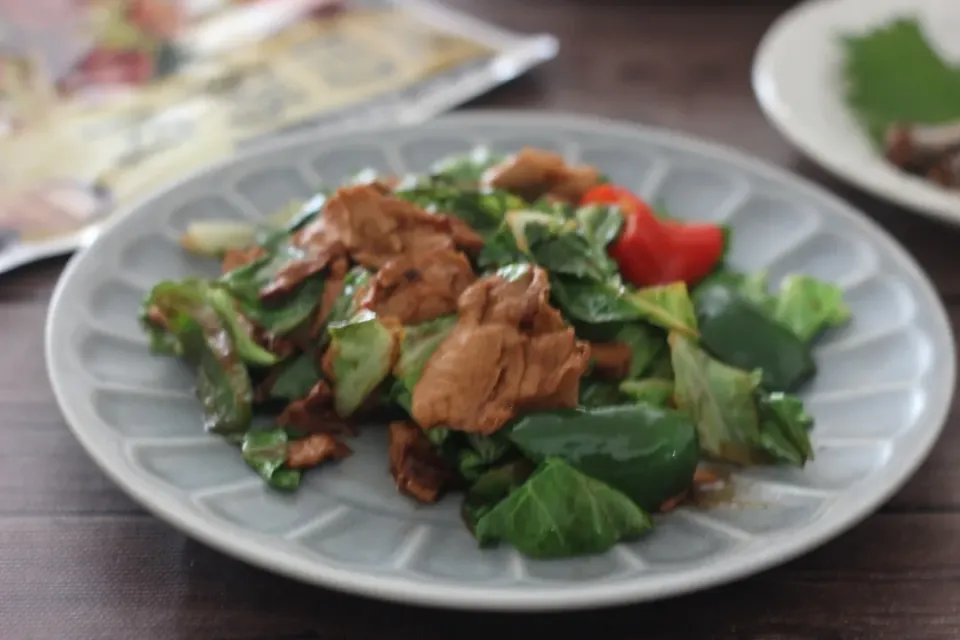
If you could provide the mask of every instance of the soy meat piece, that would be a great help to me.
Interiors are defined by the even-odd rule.
[[[441,426],[460,431],[490,435],[522,412],[541,409],[573,408],[577,406],[580,380],[589,363],[589,345],[576,339],[573,329],[566,326],[559,312],[548,304],[549,286],[546,272],[533,266],[523,275],[511,281],[499,276],[483,278],[466,289],[458,301],[459,318],[454,328],[429,359],[413,392],[412,416],[423,429]]]

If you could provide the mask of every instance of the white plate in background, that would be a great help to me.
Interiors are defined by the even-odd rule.
[[[766,116],[785,137],[811,159],[836,175],[873,194],[914,210],[960,225],[960,191],[949,191],[921,178],[906,174],[887,162],[877,151],[844,103],[843,94],[841,35],[864,33],[900,17],[915,17],[920,21],[933,45],[950,59],[960,61],[960,39],[952,26],[960,23],[960,3],[955,0],[810,0],[785,13],[774,23],[759,45],[753,65],[753,87],[760,105]]]

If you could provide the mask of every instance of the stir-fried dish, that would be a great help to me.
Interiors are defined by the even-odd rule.
[[[184,247],[222,260],[221,277],[160,282],[145,299],[141,318],[155,352],[181,357],[195,369],[205,428],[237,445],[243,458],[273,489],[296,491],[305,471],[349,457],[357,425],[389,424],[389,449],[383,456],[400,492],[419,503],[434,503],[447,493],[460,492],[464,522],[482,546],[504,540],[531,557],[554,557],[599,552],[652,528],[651,514],[674,508],[715,478],[699,463],[802,466],[815,455],[807,433],[813,422],[794,393],[817,372],[810,345],[826,330],[850,318],[839,288],[801,275],[787,277],[773,293],[763,273],[740,274],[724,264],[730,231],[715,224],[683,222],[655,209],[590,166],[570,166],[558,155],[530,148],[504,158],[482,150],[442,161],[424,176],[379,176],[363,171],[353,181],[280,213],[261,226],[208,222],[194,224],[183,238]]]

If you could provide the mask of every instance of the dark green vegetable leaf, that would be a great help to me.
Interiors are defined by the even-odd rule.
[[[614,335],[613,341],[627,344],[631,347],[632,355],[631,365],[626,379],[638,378],[646,373],[654,363],[659,355],[667,351],[666,335],[662,330],[641,322],[620,325]]]
[[[606,281],[617,276],[616,264],[607,254],[607,247],[618,235],[623,222],[617,208],[592,206],[575,209],[571,206],[544,201],[508,211],[503,226],[487,238],[487,242],[478,259],[480,268],[489,269],[512,263],[530,262],[541,266],[554,275],[564,275],[592,281]]]
[[[565,315],[581,323],[598,324],[644,320],[669,330],[676,330],[689,335],[697,335],[697,325],[691,301],[684,282],[632,291],[612,279],[602,282],[551,275],[551,291],[557,305]]]
[[[795,275],[785,278],[778,293],[773,314],[774,319],[787,327],[802,340],[809,342],[819,335],[825,329],[844,325],[850,320],[852,313],[843,299],[843,291],[839,286],[822,282],[808,276]]]
[[[187,353],[188,348],[198,348],[194,340],[200,332],[200,327],[189,311],[199,312],[206,306],[203,298],[204,282],[197,279],[188,279],[183,281],[164,281],[156,285],[142,301],[138,317],[140,324],[150,338],[150,349],[154,354],[180,356],[198,363],[198,353]],[[158,300],[166,300],[166,309],[156,308],[165,316],[165,326],[155,324],[150,318],[150,310]],[[203,312],[208,316],[212,309]],[[178,314],[177,309],[184,310]]]
[[[252,468],[272,487],[286,491],[292,491],[298,488],[302,475],[302,471],[285,468],[288,438],[287,433],[282,429],[272,429],[270,430],[251,430],[244,435],[241,447],[241,455],[245,462]]]
[[[623,216],[618,208],[595,205],[581,207],[574,212],[578,225],[578,234],[584,238],[591,264],[596,264],[603,277],[616,276],[619,272],[617,264],[607,252],[607,247],[620,235],[620,231],[623,227]]]
[[[598,205],[589,205],[577,209],[574,214],[579,224],[579,231],[587,240],[594,251],[602,252],[603,259],[607,257],[606,250],[609,245],[617,239],[623,226],[623,216],[618,208]],[[601,256],[597,256],[598,260]]]
[[[266,285],[274,280],[279,271],[291,262],[304,259],[304,251],[290,244],[290,236],[286,235],[268,254],[221,276],[219,281],[239,303],[243,314],[272,335],[283,335],[293,330],[310,317],[319,302],[324,286],[323,274],[318,274],[306,279],[286,300],[266,306],[260,301],[260,292]]]
[[[808,343],[828,328],[842,326],[850,320],[852,313],[843,299],[843,291],[839,286],[801,275],[792,275],[785,277],[777,294],[770,293],[767,276],[764,272],[745,274],[727,271],[711,277],[697,288],[694,298],[696,304],[715,285],[726,287],[734,290],[762,310],[767,316],[785,326],[801,340]]]
[[[774,418],[782,422],[788,422],[802,428],[805,433],[814,426],[814,419],[805,409],[800,399],[793,395],[776,392],[766,394],[760,404],[762,411],[771,411]]]
[[[439,178],[454,184],[463,186],[479,184],[486,170],[503,162],[506,158],[505,154],[492,153],[489,149],[482,147],[477,147],[467,154],[450,156],[435,163],[431,168],[431,173],[433,177]]]
[[[571,556],[604,552],[621,540],[633,538],[652,528],[652,520],[625,495],[601,482],[581,473],[561,459],[549,459],[543,463],[523,485],[479,518],[474,532],[482,547],[503,539],[528,556],[539,558]]]
[[[369,283],[373,274],[363,267],[355,266],[345,276],[343,289],[332,307],[327,323],[330,325],[344,322],[351,318],[357,311],[357,292]]]
[[[687,414],[647,404],[631,404],[586,409],[546,411],[527,414],[516,421],[510,430],[509,437],[525,456],[536,462],[560,457],[584,473],[624,493],[643,509],[656,510],[668,499],[678,495],[690,487],[699,458],[696,427]]]
[[[246,316],[273,335],[284,335],[294,330],[310,318],[317,306],[322,295],[324,284],[324,275],[316,275],[304,281],[293,296],[280,306],[274,307],[265,307],[258,302],[252,303],[241,301],[241,308]]]
[[[758,462],[756,453],[760,438],[759,417],[754,397],[760,382],[760,372],[751,373],[727,365],[712,358],[691,340],[678,334],[670,334],[669,339],[675,376],[675,397],[678,408],[691,416],[698,427],[700,449],[710,457],[745,465]]]
[[[342,417],[347,417],[356,411],[364,401],[388,376],[394,364],[399,336],[394,328],[385,326],[371,311],[362,310],[347,322],[330,324],[329,329],[331,340],[327,357],[332,357],[332,368],[335,382],[334,391],[336,412]]]
[[[509,228],[505,225],[487,236],[484,246],[476,259],[477,266],[482,270],[495,270],[504,265],[528,263],[533,263],[532,257],[519,248],[513,235]]]
[[[514,490],[521,486],[534,470],[534,464],[522,458],[490,470],[481,475],[465,494],[461,507],[461,518],[471,533],[475,533],[478,520]]]
[[[605,281],[617,275],[616,263],[607,255],[606,248],[612,238],[616,237],[623,219],[615,208],[603,207],[589,207],[582,210],[572,211],[567,215],[562,209],[548,212],[531,210],[511,211],[507,216],[506,221],[517,247],[534,262],[554,274],[563,274],[589,280]]]
[[[435,427],[425,431],[426,436],[437,452],[463,479],[472,482],[488,471],[492,466],[505,463],[516,458],[517,452],[508,439],[501,433],[484,436],[477,434],[468,434],[443,427]]]
[[[695,306],[702,292],[708,291],[711,285],[720,285],[734,289],[741,295],[751,302],[768,315],[772,316],[776,306],[776,299],[770,294],[767,276],[765,272],[761,271],[745,274],[729,270],[715,273],[699,285],[694,293]]]
[[[645,372],[645,376],[651,378],[662,379],[672,381],[675,376],[673,369],[672,358],[671,353],[669,348],[662,351],[654,360],[650,366]]]
[[[805,462],[814,458],[814,452],[809,439],[808,431],[813,425],[813,419],[805,410],[799,398],[787,394],[779,393],[766,394],[762,393],[758,397],[761,425],[761,445],[774,459],[802,467]]]
[[[206,431],[223,435],[241,434],[248,428],[252,417],[252,385],[246,368],[236,360],[228,335],[224,332],[218,335],[209,334],[208,347],[202,351],[197,374],[196,393],[203,409],[203,424]]]
[[[317,366],[315,353],[303,352],[284,364],[279,374],[275,379],[270,390],[270,397],[292,401],[299,400],[305,397],[309,392],[322,378]]]
[[[694,307],[686,286],[685,282],[678,282],[667,285],[644,288],[628,295],[629,300],[639,309],[644,319],[663,328],[694,336],[697,335],[697,324],[694,311]]]
[[[495,464],[500,462],[511,453],[511,443],[506,438],[499,434],[488,436],[476,434],[459,434],[463,440],[465,445],[458,449],[456,467],[461,477],[469,481],[476,480]]]
[[[289,234],[280,242],[264,255],[220,276],[219,280],[231,293],[234,297],[248,303],[258,302],[260,290],[275,278],[278,272],[285,266],[291,262],[303,259],[305,255],[303,250],[291,244]]]
[[[637,380],[625,380],[619,384],[618,391],[622,395],[637,403],[645,403],[653,406],[666,407],[672,402],[674,387],[672,380],[656,378],[646,378]]]
[[[240,357],[249,364],[260,366],[270,366],[278,362],[277,356],[258,345],[241,325],[235,301],[230,296],[224,289],[206,287],[206,300],[218,314],[233,339]]]
[[[482,235],[488,237],[499,229],[509,211],[525,208],[526,204],[523,200],[505,191],[485,189],[467,189],[453,185],[445,181],[430,180],[413,185],[397,187],[396,196],[414,203],[429,212],[450,215],[461,219]]]
[[[438,455],[453,469],[460,473],[461,462],[465,463],[469,471],[472,461],[469,456],[472,450],[463,432],[456,431],[443,427],[435,427],[425,431],[427,438],[433,446]],[[470,480],[475,480],[478,474],[485,469],[484,465],[478,465],[475,470],[479,473],[471,473]]]
[[[580,384],[578,403],[580,407],[593,408],[619,404],[627,400],[620,391],[618,383],[610,381],[591,378],[582,378]]]
[[[613,263],[608,260],[605,255],[598,256],[584,237],[577,234],[575,226],[569,229],[554,230],[542,225],[528,225],[525,231],[525,240],[528,244],[527,253],[532,257],[532,261],[554,274],[561,274],[591,280],[602,280],[615,274]],[[528,215],[532,212],[521,212]],[[514,216],[516,212],[508,215]]]
[[[841,38],[844,50],[843,63],[845,96],[847,104],[878,146],[882,144],[887,129],[894,123],[927,124],[934,125],[960,120],[960,69],[943,61],[929,44],[917,20],[903,17],[862,35],[849,35]]]
[[[394,380],[385,391],[384,404],[388,405],[393,404],[397,405],[405,411],[408,416],[412,414],[412,392],[400,380]],[[430,431],[437,431],[439,427]]]
[[[188,279],[179,282],[167,281],[160,283],[153,288],[144,303],[145,308],[153,308],[163,317],[165,329],[171,338],[163,343],[197,369],[197,395],[204,410],[204,426],[209,431],[225,435],[242,433],[248,428],[252,414],[252,389],[249,374],[237,352],[233,338],[219,315],[204,297],[208,287],[204,281]],[[145,323],[154,330],[159,329],[148,318]]]
[[[760,371],[749,372],[726,365],[712,358],[688,339],[673,333],[669,339],[676,376],[674,397],[679,409],[688,413],[697,425],[701,450],[710,457],[743,465],[762,464],[777,461],[800,465],[813,456],[806,432],[809,420],[796,398],[779,394],[766,395],[760,386]]]
[[[560,276],[550,274],[552,300],[565,316],[581,323],[592,324],[602,324],[635,321],[642,318],[641,310],[629,300],[626,291],[622,286],[612,283],[598,283],[580,279]]]
[[[702,344],[710,353],[731,366],[747,370],[761,369],[763,385],[767,388],[780,391],[790,391],[798,388],[815,374],[816,368],[809,345],[798,337],[785,326],[772,318],[732,287],[717,281],[697,291],[697,311]]]
[[[424,431],[431,444],[438,448],[446,444],[450,439],[454,437],[454,432],[448,428],[442,427],[436,427]]]

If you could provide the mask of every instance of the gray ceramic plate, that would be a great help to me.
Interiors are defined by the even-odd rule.
[[[47,365],[58,401],[77,438],[110,477],[152,512],[213,547],[265,568],[316,584],[386,599],[461,608],[535,610],[589,607],[659,598],[732,580],[794,557],[847,529],[887,499],[919,465],[937,439],[954,386],[954,344],[944,311],[932,287],[910,257],[882,230],[839,200],[784,173],[732,151],[632,125],[566,116],[488,112],[456,114],[419,127],[340,136],[302,134],[196,174],[143,202],[70,263],[56,291],[47,324]],[[768,268],[774,281],[791,272],[803,272],[842,284],[856,317],[851,325],[823,339],[816,353],[821,372],[803,395],[818,423],[814,433],[817,460],[802,471],[778,468],[753,469],[735,476],[738,498],[749,506],[680,511],[660,519],[652,535],[599,556],[559,561],[530,561],[507,547],[481,551],[459,521],[455,499],[423,508],[397,494],[387,470],[384,429],[370,428],[355,444],[357,455],[340,465],[309,474],[304,487],[292,498],[267,491],[229,445],[201,433],[192,375],[171,359],[151,357],[135,318],[141,297],[158,279],[216,273],[214,264],[182,253],[175,240],[191,219],[228,217],[253,220],[324,183],[333,184],[366,165],[393,172],[425,169],[438,157],[483,143],[507,151],[524,145],[560,149],[568,158],[596,164],[614,180],[691,219],[726,221],[734,227],[732,262],[745,269]]]

